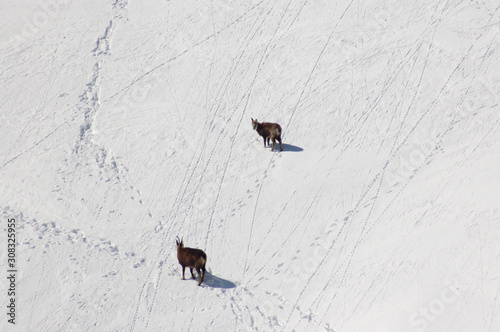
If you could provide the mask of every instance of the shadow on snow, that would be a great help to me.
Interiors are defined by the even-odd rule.
[[[222,288],[227,289],[236,287],[236,284],[228,280],[223,279],[214,275],[207,271],[205,275],[204,282],[203,280],[202,286],[204,285],[209,287],[216,288]]]
[[[298,152],[303,151],[303,148],[289,144],[282,143],[283,151],[284,152]]]

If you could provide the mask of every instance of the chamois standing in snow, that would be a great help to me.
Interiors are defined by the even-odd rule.
[[[177,237],[176,241],[177,249],[177,257],[179,262],[182,267],[182,280],[186,279],[185,278],[185,267],[189,267],[193,279],[195,279],[193,272],[193,268],[195,268],[198,274],[199,279],[198,286],[203,282],[206,270],[205,267],[207,259],[206,254],[202,250],[198,249],[189,248],[185,248],[182,241]],[[202,271],[203,273],[199,272]]]
[[[266,138],[267,140],[267,146],[269,146],[269,142],[271,139],[273,143],[272,146],[271,151],[275,151],[274,150],[276,143],[276,139],[280,145],[280,151],[283,151],[281,137],[282,130],[280,125],[276,123],[268,123],[266,122],[260,123],[252,118],[252,125],[253,129],[257,131],[259,135],[263,137],[264,143],[264,147],[266,147]]]

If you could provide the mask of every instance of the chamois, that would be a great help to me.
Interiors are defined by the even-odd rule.
[[[206,254],[202,250],[198,249],[189,248],[185,248],[182,241],[177,237],[176,241],[177,249],[177,257],[179,262],[182,267],[182,280],[186,279],[185,278],[185,267],[189,267],[193,279],[195,279],[193,272],[193,268],[195,268],[198,274],[199,279],[198,286],[203,282],[206,270],[205,267],[207,259]],[[200,270],[203,272],[201,274]]]
[[[252,125],[253,129],[257,131],[259,135],[263,137],[264,143],[264,147],[266,147],[266,138],[267,140],[267,146],[269,146],[269,142],[271,139],[273,143],[272,146],[271,151],[275,151],[274,150],[276,143],[276,139],[280,145],[280,151],[283,151],[281,137],[282,130],[280,125],[276,123],[268,123],[266,122],[260,123],[252,118]]]

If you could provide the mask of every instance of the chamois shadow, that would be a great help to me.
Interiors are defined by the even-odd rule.
[[[206,272],[202,286],[204,285],[209,287],[216,288],[222,288],[226,289],[235,288],[236,284],[228,280],[223,279],[214,275],[207,271]]]
[[[282,144],[283,150],[283,152],[298,152],[303,151],[303,148],[289,144],[284,143]]]

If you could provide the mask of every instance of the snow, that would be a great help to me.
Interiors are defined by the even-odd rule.
[[[500,4],[496,1],[436,1],[414,2],[380,1],[243,1],[71,1],[63,0],[31,1],[5,0],[0,5],[0,85],[0,208],[2,224],[1,248],[7,248],[7,219],[16,219],[16,325],[10,324],[5,313],[0,323],[1,331],[188,331],[500,331],[500,172],[500,107]],[[206,281],[198,288],[196,281],[181,279],[174,237],[182,237],[186,246],[204,249],[208,257]],[[284,151],[271,153],[251,126],[251,118],[282,125]],[[8,284],[4,277],[0,289],[6,313]],[[3,272],[7,276],[7,250],[1,251]]]

